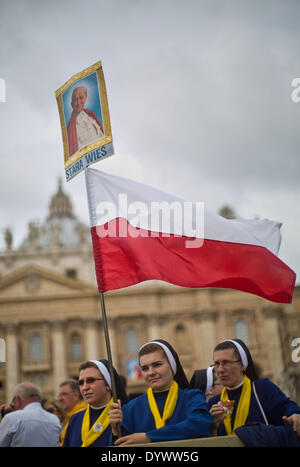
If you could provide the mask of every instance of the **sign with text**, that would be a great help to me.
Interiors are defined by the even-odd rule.
[[[62,133],[64,154],[64,163],[66,178],[67,182],[90,165],[110,156],[114,154],[112,142],[112,137],[106,90],[102,66],[101,61],[97,63],[71,77],[66,83],[57,90],[55,94],[58,106]]]

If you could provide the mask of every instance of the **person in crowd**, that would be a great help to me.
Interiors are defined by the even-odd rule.
[[[170,440],[194,438],[211,436],[212,419],[208,411],[203,393],[198,390],[188,388],[189,384],[176,352],[170,344],[165,341],[158,339],[150,342],[141,347],[138,354],[139,363],[145,382],[149,386],[147,393],[132,399],[129,403],[122,407],[120,402],[112,404],[109,413],[113,432],[117,437],[116,428],[117,424],[121,424],[123,436],[115,440],[115,445],[121,445],[138,444]]]
[[[41,404],[42,398],[40,389],[35,385],[29,382],[22,382],[15,387],[14,393],[11,405],[13,411],[5,415],[0,424],[0,447],[54,447],[58,446],[61,428],[58,417],[48,412],[43,409]]]
[[[59,389],[58,399],[63,410],[64,414],[63,426],[60,437],[60,444],[63,444],[69,421],[72,415],[80,411],[85,410],[86,406],[82,399],[81,393],[79,388],[78,381],[74,379],[71,379],[64,381],[60,384]]]
[[[64,412],[59,402],[55,399],[44,399],[42,402],[42,407],[47,411],[54,414],[59,418],[61,425],[62,426],[63,426],[65,418],[64,416]]]
[[[300,408],[291,400],[272,382],[266,378],[258,379],[250,352],[244,342],[238,339],[221,341],[214,349],[214,365],[216,373],[224,387],[221,394],[209,399],[208,405],[214,420],[214,434],[221,435],[232,435],[236,429],[250,423],[258,423],[268,425],[281,426],[285,424],[290,425],[296,433],[300,436]]]
[[[108,360],[90,360],[80,365],[79,370],[79,385],[81,393],[87,406],[84,410],[73,415],[70,420],[64,440],[63,447],[86,447],[91,446],[95,447],[102,446],[108,446],[113,445],[112,432],[108,415],[108,411],[112,401],[112,383],[110,374]],[[128,400],[124,387],[115,369],[113,370],[117,396],[125,405]]]
[[[195,370],[190,381],[190,387],[196,389],[200,389],[205,395],[207,401],[211,397],[221,393],[223,388],[223,384],[220,381],[216,374],[216,372],[213,366],[209,366],[208,368],[199,370]]]

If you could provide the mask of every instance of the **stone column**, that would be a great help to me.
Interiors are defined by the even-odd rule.
[[[197,361],[197,368],[202,369],[208,367],[213,361],[213,350],[217,342],[216,341],[217,338],[216,333],[216,321],[217,313],[213,311],[200,311],[195,316],[196,322],[194,334],[194,340],[196,349]]]
[[[195,357],[194,366],[193,364],[194,369],[198,369],[202,368],[202,352],[201,337],[202,331],[201,333],[200,318],[200,312],[194,312],[192,316],[192,322],[193,320],[192,329],[193,337],[193,341],[195,352]]]
[[[51,333],[52,345],[52,351],[53,373],[53,387],[54,391],[57,391],[60,383],[67,379],[66,356],[65,340],[64,329],[64,323],[60,321],[53,322]]]
[[[280,310],[274,307],[263,309],[263,312],[265,320],[266,342],[266,346],[268,350],[268,355],[269,367],[272,374],[271,378],[275,383],[280,380],[281,374],[284,370],[284,366],[282,352],[282,346],[280,336],[279,328]]]
[[[6,337],[5,341],[6,345],[6,361],[5,365],[6,373],[6,398],[7,402],[10,402],[12,398],[14,389],[19,382],[19,359],[18,352],[17,329],[17,325],[12,323],[7,325],[6,332]]]
[[[104,358],[100,353],[100,347],[99,342],[103,340],[102,332],[99,328],[98,324],[98,320],[95,318],[89,318],[86,322],[85,336],[85,340],[86,360],[93,360],[97,359]]]
[[[147,339],[148,341],[156,339],[160,337],[161,333],[161,331],[159,325],[159,318],[155,316],[150,316],[148,320],[148,335]]]

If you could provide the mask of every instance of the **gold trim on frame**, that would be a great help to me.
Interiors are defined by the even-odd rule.
[[[112,138],[107,96],[105,83],[101,60],[97,62],[97,63],[74,75],[54,93],[57,101],[62,133],[64,156],[64,164],[66,170],[68,168],[77,161],[84,155],[98,148],[106,145],[112,142]],[[83,148],[74,155],[69,158],[69,151],[67,133],[62,101],[62,94],[75,82],[89,75],[96,72],[97,74],[102,113],[104,132],[106,136],[102,139]]]

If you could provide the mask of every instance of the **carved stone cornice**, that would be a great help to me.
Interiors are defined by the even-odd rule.
[[[2,326],[3,327],[6,334],[17,334],[19,327],[19,323],[15,322],[6,322],[8,323],[3,323]]]
[[[85,317],[82,324],[87,328],[94,327],[98,327],[102,321],[100,318],[100,316],[88,316],[90,317]]]
[[[262,312],[265,317],[268,318],[280,318],[282,314],[282,312],[281,308],[275,305],[274,306],[270,305],[271,306],[266,306],[262,308]]]
[[[62,319],[60,320],[58,320],[56,319],[55,321],[51,322],[51,327],[52,331],[64,331],[64,328],[66,324],[66,321]]]
[[[202,321],[216,321],[218,316],[218,312],[214,309],[207,309],[199,311],[199,320]]]

